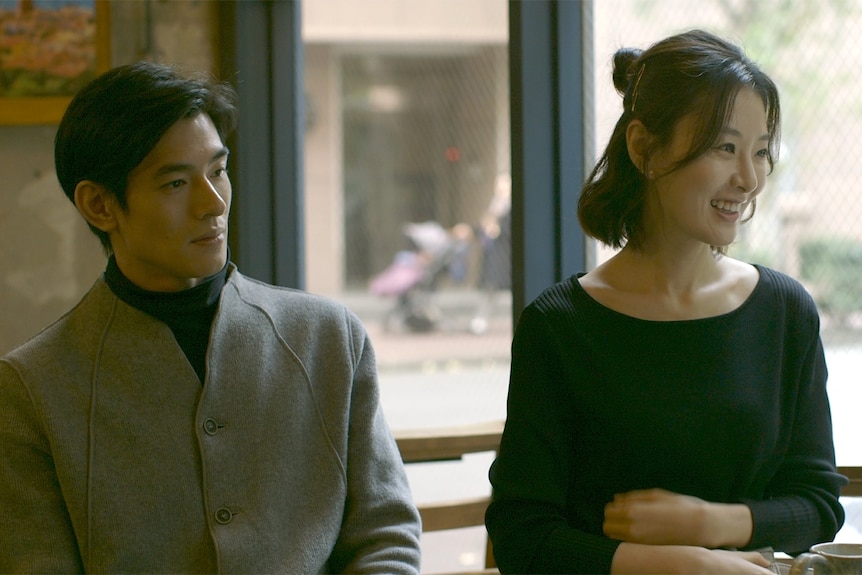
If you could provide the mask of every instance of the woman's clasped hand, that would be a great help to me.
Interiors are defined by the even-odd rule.
[[[757,551],[735,551],[715,548],[726,544],[728,534],[736,533],[731,524],[741,520],[750,513],[746,506],[709,503],[699,498],[675,493],[660,489],[648,489],[619,494],[605,508],[604,532],[608,537],[625,542],[617,551],[617,561],[624,563],[628,544],[647,546],[665,546],[655,552],[665,552],[661,564],[677,564],[682,573],[770,573],[770,561]],[[641,556],[650,552],[645,548],[631,555],[637,569],[643,568]],[[618,564],[618,573],[628,572]]]

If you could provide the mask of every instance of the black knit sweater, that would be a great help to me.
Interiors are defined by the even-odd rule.
[[[602,533],[604,506],[618,493],[647,488],[661,488],[715,502],[748,504],[754,520],[751,548],[771,546],[780,551],[798,552],[817,542],[831,540],[845,518],[837,497],[844,480],[835,469],[824,355],[819,335],[819,319],[812,299],[794,279],[760,266],[760,280],[747,302],[731,313],[705,319],[660,322],[637,319],[606,308],[590,297],[574,277],[551,287],[522,312],[514,337],[507,421],[499,455],[490,473],[495,496],[487,514],[487,525],[501,571],[521,573],[608,573],[618,542]]]

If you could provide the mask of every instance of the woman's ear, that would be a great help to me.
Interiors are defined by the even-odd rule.
[[[77,184],[74,194],[75,205],[80,213],[89,224],[102,231],[108,233],[117,227],[116,210],[119,209],[115,198],[101,185],[89,180],[83,180]]]
[[[652,137],[644,125],[640,120],[635,119],[628,124],[626,132],[626,140],[628,153],[632,162],[638,169],[642,173],[644,173],[649,148],[652,142]]]

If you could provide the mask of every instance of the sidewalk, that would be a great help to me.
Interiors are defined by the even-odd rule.
[[[452,290],[433,293],[435,305],[439,308],[441,320],[435,330],[427,332],[412,332],[407,329],[395,334],[383,328],[385,313],[395,306],[395,300],[357,292],[350,292],[339,297],[364,323],[375,350],[379,371],[415,370],[437,371],[465,365],[509,365],[512,331],[511,308],[511,296],[506,292],[495,293],[487,310],[487,328],[482,334],[475,334],[470,331],[470,323],[487,294],[472,290]]]

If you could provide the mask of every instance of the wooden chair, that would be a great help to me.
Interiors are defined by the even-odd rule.
[[[504,421],[494,421],[480,424],[439,428],[394,431],[396,441],[405,464],[460,460],[465,454],[498,451]],[[430,532],[479,526],[484,527],[484,513],[490,501],[490,496],[477,497],[418,505],[423,525],[423,532]],[[485,573],[496,573],[496,566],[490,541],[486,538]]]

